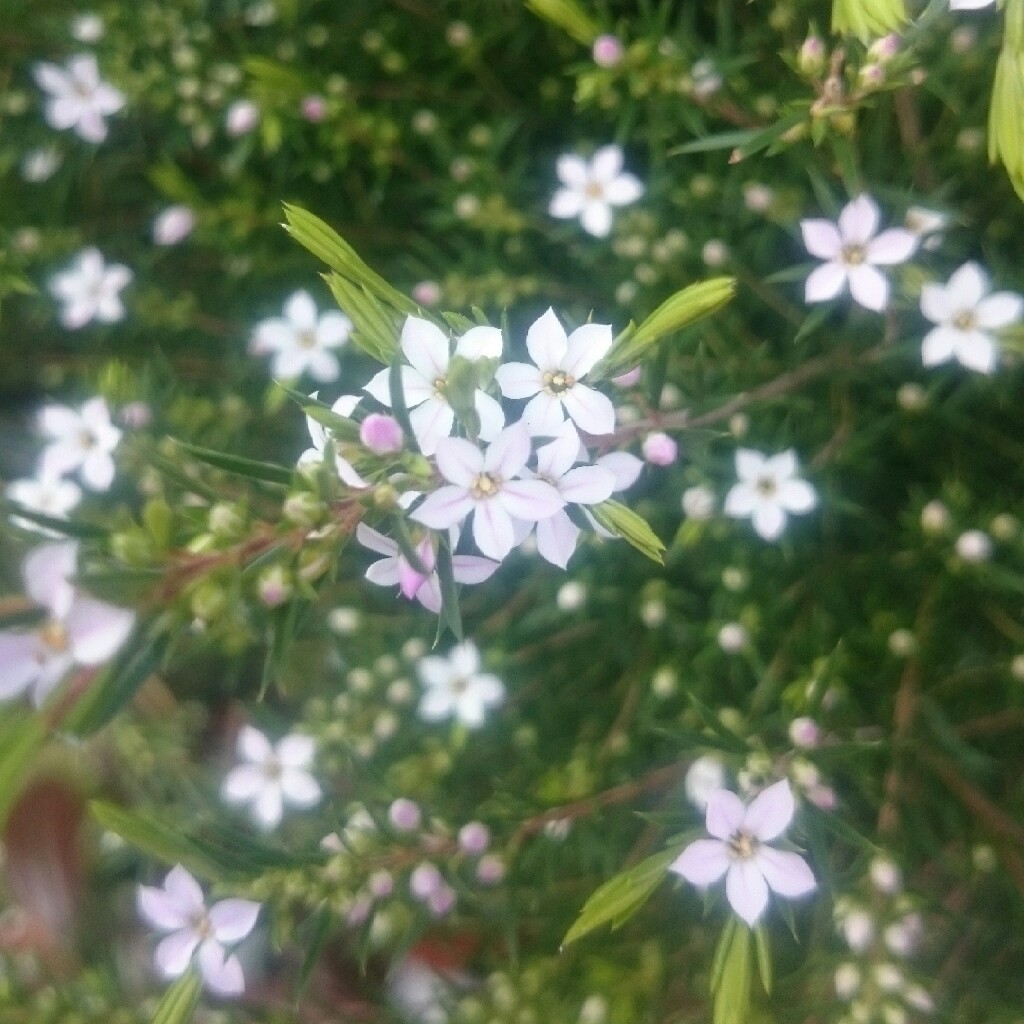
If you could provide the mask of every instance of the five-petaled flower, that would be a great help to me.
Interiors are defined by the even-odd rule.
[[[584,324],[568,335],[553,311],[549,309],[528,328],[526,345],[534,365],[513,361],[497,368],[495,377],[504,396],[515,399],[529,398],[521,416],[532,434],[550,436],[558,433],[564,420],[563,409],[581,430],[594,435],[610,434],[615,428],[615,411],[611,400],[600,392],[581,383],[581,379],[608,353],[613,341],[611,326],[598,324]]]
[[[102,323],[112,323],[122,320],[126,312],[119,293],[133,280],[132,270],[120,263],[107,264],[98,249],[90,247],[81,252],[70,268],[54,276],[49,283],[50,292],[62,303],[61,322],[68,330],[76,330],[95,320]]]
[[[797,898],[815,890],[816,882],[806,861],[797,854],[766,845],[787,830],[795,811],[795,802],[788,782],[783,780],[766,788],[747,807],[732,791],[721,789],[709,795],[706,811],[706,829],[713,838],[697,840],[686,847],[669,868],[697,887],[706,888],[726,877],[726,895],[733,910],[752,928],[768,906],[769,890],[784,898]]]
[[[237,751],[242,762],[228,773],[222,784],[221,795],[229,803],[249,803],[258,823],[267,830],[280,823],[285,803],[302,808],[313,807],[321,798],[321,787],[307,770],[312,763],[315,749],[312,737],[296,734],[287,735],[276,744],[272,744],[264,734],[247,724],[238,732]]]
[[[643,185],[637,177],[623,170],[624,156],[622,149],[615,144],[598,148],[590,162],[570,153],[559,157],[555,168],[562,185],[552,198],[549,208],[550,215],[557,218],[579,218],[584,230],[596,237],[607,237],[612,225],[612,207],[630,205],[643,195]]]
[[[485,452],[463,438],[445,438],[440,442],[436,455],[437,468],[448,483],[430,494],[410,517],[433,529],[446,529],[456,525],[473,514],[473,540],[484,555],[500,561],[509,553],[515,542],[513,518],[535,523],[554,514],[566,504],[555,487],[546,481],[517,479],[531,454],[530,436],[525,426],[520,422],[503,430]]]
[[[894,228],[878,233],[880,214],[878,206],[870,196],[862,194],[844,207],[836,224],[823,219],[808,219],[800,222],[804,245],[811,254],[826,261],[809,275],[805,288],[806,302],[819,302],[835,298],[847,283],[853,299],[866,308],[876,311],[885,310],[889,295],[889,283],[876,266],[904,263],[918,246],[918,237],[909,230]]]
[[[348,317],[336,310],[320,314],[311,295],[305,291],[298,291],[287,300],[283,308],[284,317],[266,319],[255,326],[249,347],[250,352],[257,355],[272,354],[273,375],[286,380],[296,379],[307,373],[315,380],[325,382],[336,380],[340,373],[340,364],[335,350],[347,344],[353,325]]]
[[[158,943],[154,956],[155,964],[165,978],[177,978],[186,971],[197,951],[199,971],[206,986],[217,995],[228,997],[242,995],[245,986],[242,968],[237,956],[228,950],[243,939],[252,931],[261,908],[260,903],[236,898],[221,900],[207,909],[201,887],[192,875],[179,864],[168,873],[162,887],[139,886],[137,903],[140,914],[152,926],[169,934]]]
[[[788,513],[806,513],[817,505],[817,495],[812,486],[798,476],[798,464],[795,452],[791,449],[770,458],[750,449],[739,449],[735,456],[735,468],[739,479],[726,496],[724,510],[726,515],[739,518],[750,518],[757,533],[766,540],[776,540],[785,528]]]
[[[77,471],[86,485],[95,490],[108,490],[114,480],[115,470],[112,454],[120,442],[122,431],[112,424],[107,403],[101,396],[86,401],[78,410],[68,406],[58,405],[43,406],[38,418],[40,430],[49,440],[40,457],[40,474],[45,477],[59,477]]]
[[[484,721],[487,709],[500,703],[504,696],[504,687],[498,676],[480,671],[480,657],[478,649],[470,640],[452,647],[447,658],[433,656],[422,658],[418,666],[418,674],[425,688],[418,710],[421,718],[428,721],[437,721],[454,716],[461,723],[470,727],[479,727]]]
[[[108,130],[104,118],[119,111],[124,105],[125,99],[120,91],[100,79],[96,58],[89,53],[70,58],[65,71],[55,64],[40,62],[33,66],[33,75],[38,85],[49,94],[45,109],[46,121],[57,130],[74,129],[81,138],[98,144],[106,138]]]
[[[990,374],[997,365],[998,351],[990,332],[1003,328],[1020,319],[1024,310],[1024,301],[1020,295],[1009,292],[989,293],[989,280],[978,263],[968,262],[954,272],[945,286],[927,282],[922,288],[921,307],[923,315],[937,325],[925,336],[922,346],[923,365],[929,366],[955,359],[968,368]]]
[[[427,456],[434,455],[442,439],[450,437],[456,416],[447,396],[449,367],[451,357],[448,337],[434,324],[422,318],[408,316],[401,332],[401,348],[410,365],[401,366],[401,386],[412,429],[421,450]],[[499,357],[502,349],[501,332],[496,328],[477,325],[456,341],[455,355],[470,360]],[[474,407],[479,419],[479,437],[492,442],[504,425],[504,415],[499,402],[478,387],[474,393]],[[390,370],[385,369],[374,376],[363,389],[388,408],[393,404],[390,382]]]
[[[77,506],[82,497],[82,491],[73,481],[52,475],[41,475],[37,477],[13,481],[6,489],[5,493],[7,497],[29,511],[36,512],[54,519],[66,520],[69,512]],[[57,538],[60,534],[28,518],[12,515],[11,524],[48,536]]]

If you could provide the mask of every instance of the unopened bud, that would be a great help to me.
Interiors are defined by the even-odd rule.
[[[643,458],[650,464],[661,466],[671,465],[677,459],[678,447],[676,441],[667,434],[662,432],[653,432],[646,437],[642,445]]]
[[[809,36],[802,45],[798,54],[797,63],[800,71],[805,75],[812,77],[822,73],[826,65],[826,49],[824,41],[818,36]]]
[[[258,584],[258,591],[261,602],[268,608],[274,608],[288,600],[293,592],[293,588],[288,575],[282,566],[270,566],[261,573]]]
[[[404,443],[404,434],[400,425],[394,417],[385,414],[371,413],[365,418],[360,426],[359,437],[364,446],[375,454],[380,455],[393,454],[402,450]]]

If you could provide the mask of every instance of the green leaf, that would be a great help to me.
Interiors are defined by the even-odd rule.
[[[0,828],[4,823],[20,792],[23,781],[32,765],[34,756],[48,737],[48,728],[42,716],[37,713],[29,713],[22,710],[18,714],[7,708],[0,729]]]
[[[337,302],[353,322],[352,341],[367,354],[378,361],[389,365],[399,348],[399,330],[389,309],[382,304],[365,285],[350,280],[335,271],[323,276]]]
[[[663,554],[665,546],[642,517],[624,505],[613,500],[607,500],[589,508],[599,524],[616,536],[621,537],[647,557],[659,564],[663,564]]]
[[[576,920],[564,937],[562,947],[566,946],[605,924],[618,928],[646,903],[665,877],[670,863],[677,858],[680,852],[678,848],[671,848],[647,858],[632,868],[614,877],[602,885],[589,897]]]
[[[717,979],[717,985],[712,992],[714,1002],[713,1024],[749,1024],[749,1015],[751,996],[751,931],[737,922],[731,930],[727,925],[723,933],[722,944],[726,947],[721,955],[721,967]]]
[[[152,1024],[187,1024],[197,1007],[201,991],[201,979],[197,970],[193,967],[180,976],[165,992],[158,1005],[152,1019]]]
[[[763,987],[767,995],[771,996],[773,985],[773,967],[768,933],[763,924],[759,923],[754,930],[755,947],[756,951],[759,976]]]
[[[279,381],[275,381],[276,385],[292,399],[302,410],[305,414],[328,430],[337,438],[344,441],[357,441],[359,434],[359,428],[354,420],[336,413],[325,403],[301,392]]]
[[[667,153],[668,156],[685,155],[713,151],[721,149],[734,149],[753,140],[761,133],[761,129],[741,129],[709,135],[670,149]]]
[[[199,461],[227,472],[253,479],[284,486],[291,485],[293,478],[293,470],[285,467],[209,449],[194,445],[179,439],[174,439],[179,446],[188,454]]]
[[[583,7],[574,0],[526,0],[526,7],[536,14],[559,27],[583,46],[590,46],[599,32],[599,28]]]
[[[335,916],[328,903],[324,900],[303,925],[303,931],[309,930],[309,934],[303,959],[297,980],[294,1004],[297,1009],[313,970],[331,934]]]
[[[443,537],[439,546],[436,568],[439,578],[442,600],[442,606],[435,643],[440,639],[445,625],[449,629],[457,641],[463,641],[463,632],[459,602],[459,592],[454,576],[452,557],[447,538]]]
[[[26,520],[65,536],[88,540],[107,537],[108,530],[98,525],[79,521],[56,518],[27,508],[9,499],[0,497],[0,513]]]

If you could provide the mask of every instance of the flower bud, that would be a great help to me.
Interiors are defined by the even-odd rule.
[[[697,758],[690,766],[685,775],[684,787],[687,798],[699,810],[705,810],[711,794],[725,787],[726,778],[724,765],[718,757],[709,754]]]
[[[981,530],[967,530],[956,539],[955,547],[956,553],[963,561],[973,564],[985,562],[992,556],[992,543],[990,537]]]
[[[225,502],[221,502],[214,505],[210,510],[208,517],[208,528],[216,536],[224,538],[238,537],[243,531],[245,526],[245,520],[236,505]]]
[[[418,900],[426,901],[442,887],[446,885],[438,869],[433,863],[423,862],[412,871],[409,881],[409,887],[411,895]]]
[[[235,102],[228,108],[225,119],[225,126],[229,136],[238,137],[248,134],[255,129],[260,119],[260,108],[250,100],[242,99]]]
[[[677,458],[678,449],[676,441],[667,434],[662,432],[653,432],[646,437],[642,445],[643,458],[650,464],[661,466],[671,465]]]
[[[402,450],[404,443],[404,434],[400,425],[394,417],[385,414],[371,413],[365,418],[360,426],[359,434],[362,444],[375,454],[380,456],[397,453]]]
[[[301,100],[300,109],[302,117],[309,122],[316,123],[323,121],[327,110],[325,98],[318,94],[311,94],[306,96]]]
[[[406,798],[398,798],[391,805],[389,809],[389,819],[391,823],[398,831],[409,832],[416,830],[420,826],[422,819],[422,814],[418,804]]]
[[[710,519],[714,513],[715,507],[715,496],[711,488],[699,485],[684,490],[682,497],[682,508],[684,513],[688,518],[702,521]]]
[[[602,34],[594,40],[592,51],[593,60],[599,67],[609,68],[619,63],[624,55],[625,49],[622,42],[617,36],[610,34]]]
[[[161,246],[170,246],[175,245],[184,240],[192,231],[195,225],[195,215],[189,207],[183,204],[175,204],[162,211],[154,221],[152,230],[154,243]]]
[[[476,876],[481,885],[490,886],[498,885],[504,878],[506,873],[506,866],[501,858],[492,854],[485,854],[477,864]]]
[[[877,857],[872,860],[869,869],[869,873],[872,884],[878,892],[892,895],[900,892],[902,888],[902,875],[898,866],[887,858]]]
[[[826,65],[826,49],[824,41],[818,36],[808,36],[802,45],[798,54],[797,63],[800,72],[809,77],[819,76],[824,70]]]
[[[319,524],[324,514],[324,505],[318,496],[308,491],[302,491],[290,495],[285,499],[282,510],[284,517],[290,522],[303,527],[312,527]]]
[[[747,645],[749,641],[749,635],[745,627],[738,623],[733,622],[723,625],[717,635],[718,644],[725,653],[734,654],[741,652]]]
[[[459,830],[458,837],[459,848],[466,853],[473,856],[478,856],[484,853],[490,844],[490,833],[486,826],[482,823],[474,821],[466,824]]]
[[[923,531],[933,535],[943,533],[949,529],[952,519],[949,509],[941,502],[937,500],[929,501],[921,510],[921,526]]]
[[[813,749],[819,745],[821,736],[820,728],[814,720],[808,717],[799,717],[790,722],[789,736],[792,743],[797,747],[807,749]]]
[[[266,569],[261,573],[257,587],[260,600],[266,608],[274,608],[288,600],[294,591],[288,574],[282,566],[276,565]]]

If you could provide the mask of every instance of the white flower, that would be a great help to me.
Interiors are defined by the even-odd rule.
[[[707,802],[706,829],[713,838],[692,842],[668,868],[696,886],[706,888],[726,876],[726,895],[734,911],[752,928],[768,906],[769,890],[786,898],[800,897],[814,891],[816,883],[808,865],[800,855],[766,845],[787,830],[795,811],[795,802],[788,782],[783,780],[765,789],[746,807],[736,794],[723,789],[711,794]]]
[[[925,336],[922,346],[923,365],[930,366],[953,359],[978,372],[991,373],[996,367],[999,353],[990,333],[1021,319],[1024,306],[1021,296],[1010,292],[989,293],[988,277],[977,263],[968,262],[954,272],[945,286],[927,282],[922,288],[921,307],[923,315],[937,325]]]
[[[51,146],[32,150],[26,153],[21,162],[21,173],[24,180],[31,183],[41,183],[49,179],[61,167],[62,159],[59,151]]]
[[[948,226],[949,218],[946,214],[924,207],[914,206],[907,209],[904,220],[904,227],[919,238],[924,249],[931,250],[938,248],[940,241],[939,235]]]
[[[225,126],[229,136],[238,137],[250,133],[258,125],[261,115],[260,108],[250,100],[240,99],[231,104],[225,115]]]
[[[839,215],[838,225],[824,219],[808,219],[800,222],[805,246],[812,255],[827,261],[811,273],[806,281],[805,296],[807,302],[818,302],[835,298],[847,283],[855,301],[867,309],[882,311],[888,303],[889,283],[876,266],[903,263],[912,255],[918,245],[918,238],[911,232],[901,228],[890,229],[878,234],[880,214],[878,206],[870,196],[862,195],[846,205]]]
[[[308,771],[314,756],[314,742],[310,737],[296,734],[286,736],[275,745],[260,731],[246,724],[238,733],[237,752],[243,763],[231,770],[222,783],[221,796],[230,803],[250,803],[257,822],[265,829],[271,829],[280,823],[285,803],[302,808],[313,807],[321,798],[320,786]]]
[[[356,532],[357,539],[363,546],[384,556],[368,568],[365,575],[369,582],[382,586],[398,586],[404,597],[417,600],[426,608],[436,614],[441,611],[442,601],[440,580],[436,569],[436,538],[431,535],[425,536],[416,546],[416,551],[423,568],[427,570],[426,576],[410,564],[397,543],[363,523],[359,523]],[[474,584],[486,581],[497,569],[500,563],[479,556],[455,555],[451,559],[455,583]]]
[[[99,41],[104,35],[105,27],[102,19],[97,13],[87,12],[74,16],[70,23],[70,33],[77,41],[88,44],[93,44]]]
[[[0,699],[11,699],[30,689],[33,703],[40,706],[74,665],[95,666],[108,660],[126,640],[134,625],[135,613],[95,599],[78,590],[70,581],[77,563],[77,545],[72,541],[45,544],[30,551],[22,563],[22,575],[28,597],[48,611],[48,617],[33,630],[0,630],[0,665],[4,666],[0,680]]]
[[[434,455],[442,439],[449,437],[455,422],[455,414],[446,394],[450,361],[449,340],[439,327],[424,319],[409,315],[402,329],[401,348],[410,365],[401,366],[401,386],[412,429],[423,455]],[[470,360],[499,357],[502,350],[501,334],[495,327],[478,326],[471,329],[456,342],[455,355]],[[478,387],[474,394],[474,407],[480,421],[479,436],[483,441],[492,441],[504,425],[504,414],[499,403]],[[375,375],[364,389],[382,404],[391,408],[390,370],[386,369]]]
[[[79,410],[64,405],[51,405],[43,407],[39,416],[39,428],[50,439],[40,458],[40,475],[44,477],[60,477],[78,470],[86,485],[95,490],[108,490],[114,478],[115,467],[112,455],[123,433],[111,423],[109,409],[103,397],[95,397],[85,402]]]
[[[515,399],[530,398],[523,412],[523,420],[533,434],[554,436],[564,421],[563,409],[582,431],[595,435],[611,434],[615,425],[614,407],[609,397],[579,382],[611,349],[613,337],[610,325],[584,324],[568,336],[553,311],[549,308],[527,331],[526,345],[534,365],[512,361],[499,367],[494,375],[504,396]]]
[[[565,503],[554,486],[544,481],[515,479],[523,469],[531,451],[530,435],[521,422],[503,430],[485,452],[467,440],[459,438],[446,438],[440,442],[436,455],[437,469],[449,483],[428,495],[420,507],[411,514],[411,518],[433,529],[446,529],[462,522],[468,515],[473,514],[473,537],[481,553],[500,562],[514,546],[513,518],[528,522],[536,522],[555,514]]]
[[[328,441],[332,440],[332,435],[325,426],[307,414],[307,426],[313,446],[302,453],[297,462],[297,468],[301,470],[314,469],[321,464],[326,454]],[[335,443],[335,467],[339,477],[346,485],[356,488],[365,488],[369,486],[368,482],[357,472],[352,464],[340,454]],[[331,405],[331,411],[337,415],[347,418],[351,416],[359,400],[359,396],[342,395]],[[319,392],[313,392],[309,397],[316,398]]]
[[[504,697],[504,686],[496,675],[481,672],[479,651],[471,641],[466,641],[453,647],[447,658],[433,656],[424,658],[419,662],[418,673],[425,690],[418,708],[419,716],[427,721],[436,721],[454,716],[461,723],[470,727],[480,726],[484,721],[487,709],[500,703]]]
[[[126,314],[119,292],[133,280],[132,271],[122,264],[106,264],[98,249],[90,247],[82,251],[69,269],[54,276],[49,285],[50,292],[63,304],[61,320],[65,327],[72,330],[80,328],[93,320],[105,323],[118,322]]]
[[[704,811],[712,794],[724,788],[726,783],[726,773],[724,764],[719,757],[709,754],[698,757],[690,766],[684,778],[684,787],[688,800],[700,810]]]
[[[780,536],[787,522],[787,513],[806,513],[817,505],[817,496],[812,486],[797,476],[798,466],[795,452],[791,449],[770,458],[748,449],[739,449],[734,457],[738,481],[727,494],[724,509],[725,514],[733,517],[750,518],[757,533],[766,540],[775,540]]]
[[[607,145],[597,150],[589,162],[575,155],[562,155],[557,161],[556,170],[563,187],[556,190],[549,207],[550,215],[557,218],[579,218],[584,230],[597,237],[607,236],[612,226],[612,207],[632,204],[643,195],[643,184],[633,175],[623,171],[624,153],[618,145]]]
[[[33,75],[38,85],[49,94],[45,109],[45,116],[51,127],[59,130],[74,129],[84,140],[99,143],[107,137],[107,127],[104,118],[118,111],[124,106],[125,98],[116,88],[100,80],[96,57],[88,54],[71,57],[65,71],[52,63],[40,62],[33,67]]]
[[[993,5],[994,0],[950,0],[950,10],[977,10]]]
[[[198,948],[198,964],[203,981],[210,990],[221,996],[238,996],[244,992],[244,977],[239,959],[225,948],[242,940],[252,931],[261,908],[259,903],[241,899],[223,899],[207,909],[201,888],[193,876],[179,864],[168,873],[162,888],[143,886],[138,888],[137,903],[141,917],[159,930],[170,933],[157,944],[154,958],[157,967],[166,978],[176,978],[186,972]]]
[[[54,476],[42,476],[38,478],[24,479],[12,482],[6,489],[6,496],[26,509],[57,519],[66,520],[69,512],[77,506],[82,497],[82,491],[74,482]],[[61,535],[28,519],[12,515],[11,522],[19,527],[49,536]]]
[[[283,308],[284,318],[269,318],[256,324],[250,343],[250,351],[258,355],[273,353],[273,375],[286,380],[293,380],[307,373],[317,381],[326,382],[336,380],[340,373],[340,365],[334,350],[347,344],[352,328],[351,320],[339,311],[329,311],[319,316],[313,297],[307,291],[298,291],[287,300]]]
[[[191,208],[183,204],[175,204],[166,208],[155,218],[152,229],[154,243],[161,246],[170,246],[175,245],[184,240],[192,231],[195,225],[195,215]]]

